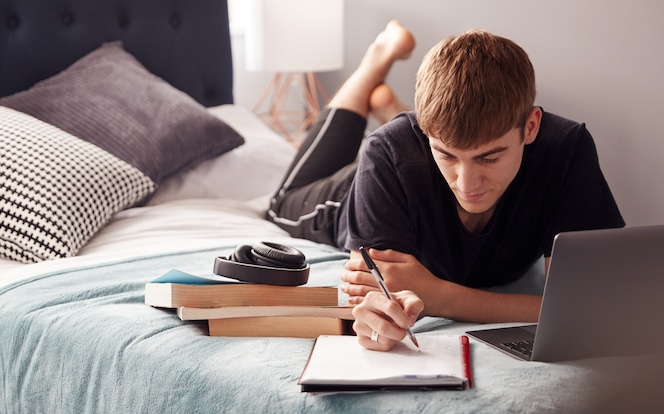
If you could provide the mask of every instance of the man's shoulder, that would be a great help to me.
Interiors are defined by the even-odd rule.
[[[411,111],[406,112],[402,112],[398,114],[388,122],[374,130],[374,134],[385,135],[405,134],[406,133],[423,135],[417,124],[415,112]]]
[[[594,149],[594,142],[590,133],[587,129],[585,123],[575,121],[543,110],[542,118],[537,138],[533,144],[527,146],[527,152],[533,155],[540,154],[540,156],[548,158],[562,158],[566,159],[570,158],[579,151],[584,153],[590,150]]]
[[[422,155],[429,154],[428,138],[420,131],[414,112],[402,112],[394,117],[391,121],[379,127],[370,134],[368,149],[372,146],[378,146],[386,148],[394,157],[403,161],[407,158],[421,159]]]
[[[538,136],[547,139],[553,139],[558,140],[589,135],[585,125],[585,123],[575,121],[553,113],[542,110],[542,119]]]

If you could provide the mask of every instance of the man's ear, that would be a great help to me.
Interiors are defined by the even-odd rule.
[[[533,107],[525,123],[524,128],[524,140],[525,146],[534,142],[538,134],[542,116],[542,112],[541,108],[537,107]]]

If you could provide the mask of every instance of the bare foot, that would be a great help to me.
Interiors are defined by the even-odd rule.
[[[396,20],[391,20],[387,25],[383,32],[379,33],[374,42],[374,46],[379,47],[383,47],[388,53],[392,57],[392,61],[407,59],[415,47],[415,38],[401,23]]]
[[[386,123],[399,113],[410,109],[407,105],[398,99],[391,88],[386,84],[383,83],[377,86],[372,92],[369,100],[370,114],[382,124]]]
[[[407,59],[411,54],[415,46],[415,39],[411,32],[409,31],[396,20],[393,20],[388,23],[383,31],[378,34],[373,43],[369,46],[358,67],[353,76],[358,76],[363,78],[370,88],[369,93],[377,86],[383,82],[389,70],[395,61]]]
[[[369,46],[358,67],[348,78],[330,101],[328,106],[351,110],[367,118],[371,109],[369,99],[375,88],[383,83],[391,67],[395,61],[408,58],[415,47],[415,39],[411,32],[395,20],[391,20],[382,32],[378,34],[373,43]]]

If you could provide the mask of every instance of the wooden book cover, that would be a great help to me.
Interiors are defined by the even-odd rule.
[[[352,320],[320,316],[258,316],[254,317],[227,318],[223,319],[212,319],[208,321],[210,336],[251,337],[282,337],[315,338],[321,335],[353,335],[352,326]]]
[[[175,270],[171,270],[161,277],[150,282],[145,285],[145,303],[151,306],[169,308],[189,307],[194,308],[216,308],[230,306],[265,306],[288,305],[311,306],[338,306],[338,288],[329,286],[282,286],[262,284],[244,283],[220,276],[197,276]]]

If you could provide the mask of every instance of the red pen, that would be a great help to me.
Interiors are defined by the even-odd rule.
[[[469,340],[467,336],[461,335],[460,337],[461,343],[463,360],[465,376],[467,377],[468,381],[468,388],[472,387],[472,379],[471,366],[470,353]]]

